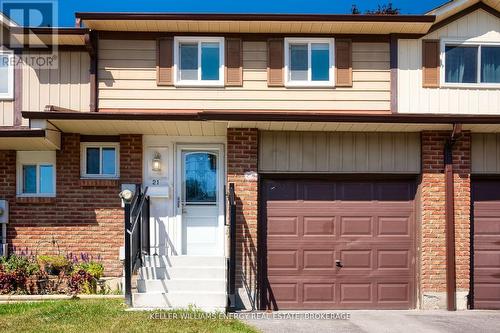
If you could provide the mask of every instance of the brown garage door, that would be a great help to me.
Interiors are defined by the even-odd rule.
[[[473,233],[474,237],[473,241],[474,253],[473,265],[474,269],[473,276],[474,309],[500,309],[500,180],[475,180],[472,187],[473,207]]]
[[[372,308],[389,309],[409,309],[415,307],[415,215],[414,211],[415,181],[336,181],[320,179],[316,180],[275,180],[263,181],[262,202],[266,225],[264,229],[267,255],[262,266],[267,268],[262,281],[266,287],[262,302],[270,309],[368,309]]]

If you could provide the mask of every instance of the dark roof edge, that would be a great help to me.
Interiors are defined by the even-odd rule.
[[[21,129],[1,129],[0,127],[0,138],[21,137],[39,137],[43,138],[47,135],[46,134],[45,130],[41,130]]]
[[[363,15],[341,14],[259,14],[255,13],[239,14],[193,13],[127,13],[111,12],[107,13],[103,12],[77,12],[75,15],[77,19],[86,20],[198,20],[202,21],[207,20],[230,21],[342,21],[365,22],[404,22],[431,23],[435,21],[435,16],[431,15]]]
[[[396,123],[419,124],[500,124],[500,115],[453,115],[431,114],[383,114],[355,113],[336,112],[272,111],[243,111],[222,110],[204,111],[198,110],[182,111],[146,112],[128,111],[98,112],[64,112],[22,111],[22,117],[32,119],[69,120],[126,120],[145,121],[150,120],[196,120],[200,121],[213,120],[262,121],[269,121],[337,122],[360,123]]]
[[[45,34],[48,35],[56,34],[57,35],[84,35],[90,32],[89,28],[85,28],[51,27],[14,27],[10,29],[14,33],[31,33],[43,35]]]

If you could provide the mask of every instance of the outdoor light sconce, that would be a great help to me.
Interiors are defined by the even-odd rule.
[[[154,152],[153,158],[152,161],[152,170],[156,172],[162,171],[161,170],[161,154],[158,152]]]

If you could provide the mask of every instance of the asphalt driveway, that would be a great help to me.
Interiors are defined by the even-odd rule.
[[[361,332],[385,333],[400,332],[430,332],[466,332],[479,333],[500,332],[500,311],[459,311],[455,312],[439,311],[358,311],[318,311],[313,313],[309,312],[276,312],[269,314],[252,315],[256,313],[247,313],[240,319],[264,332],[275,333],[313,332],[311,333],[336,332],[356,333]]]

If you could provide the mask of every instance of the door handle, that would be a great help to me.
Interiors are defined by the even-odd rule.
[[[340,261],[342,260],[336,260],[336,267],[342,268],[343,266],[342,262]]]

